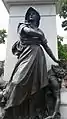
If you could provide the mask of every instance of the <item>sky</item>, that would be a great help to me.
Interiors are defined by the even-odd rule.
[[[7,33],[8,31],[9,17],[9,15],[2,1],[3,0],[0,0],[0,29],[4,29],[2,28],[6,29]],[[63,20],[63,17],[61,20],[57,14],[56,20],[57,32],[57,34],[64,37],[64,43],[66,43],[67,45],[67,31],[63,31],[65,30],[61,27],[61,24]],[[5,44],[1,44],[0,47],[0,61],[5,60],[6,54],[6,45]]]
[[[63,40],[64,44],[67,44],[67,31],[64,31],[64,30],[61,25],[63,23],[61,22],[65,20],[62,18],[60,19],[59,15],[57,15],[56,18],[56,23],[57,31],[57,35],[59,35],[65,38]]]
[[[9,15],[2,1],[3,0],[0,0],[0,29],[4,29],[2,28],[6,29],[7,33],[8,31],[8,27],[9,19]],[[0,44],[0,61],[1,61],[5,60],[6,56],[6,45],[4,44]]]

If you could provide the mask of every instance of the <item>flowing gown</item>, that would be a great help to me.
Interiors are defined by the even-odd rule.
[[[48,84],[47,73],[47,69],[45,56],[44,51],[41,45],[41,42],[39,38],[32,38],[29,36],[25,36],[25,35],[22,30],[22,34],[20,34],[21,38],[20,37],[20,41],[18,41],[13,45],[12,50],[12,51],[14,55],[18,56],[18,60],[11,78],[10,80],[8,93],[6,94],[7,96],[7,102],[5,106],[5,109],[8,110],[9,108],[18,107],[20,111],[23,118],[24,119],[27,117],[31,117],[35,115],[36,116],[38,111],[36,110],[43,108],[44,108],[45,102],[45,97],[44,90],[43,90]],[[46,43],[45,39],[44,42],[45,43]],[[22,109],[20,108],[21,106],[22,108]],[[21,35],[24,34],[23,36]]]

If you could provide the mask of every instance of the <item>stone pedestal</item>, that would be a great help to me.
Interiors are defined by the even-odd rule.
[[[4,80],[9,80],[13,69],[15,64],[16,64],[17,59],[16,59],[15,55],[14,57],[11,51],[12,46],[19,38],[17,34],[17,27],[19,23],[20,22],[24,22],[24,17],[27,10],[30,6],[34,7],[40,14],[41,16],[40,27],[43,31],[48,41],[48,43],[54,54],[56,58],[58,58],[57,51],[57,41],[56,37],[57,39],[56,26],[56,12],[55,3],[58,1],[56,0],[3,0],[4,3],[8,11],[10,16],[9,17],[9,24],[7,44],[6,55],[5,69],[5,73]],[[53,65],[54,63],[48,55],[46,53],[47,65],[49,69],[52,63]]]
[[[62,88],[64,89],[61,89],[61,102],[60,109],[61,115],[61,119],[67,119],[67,89],[66,88]]]

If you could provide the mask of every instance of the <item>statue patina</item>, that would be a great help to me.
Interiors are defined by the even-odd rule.
[[[39,27],[40,19],[40,15],[34,8],[30,7],[27,11],[25,17],[25,19],[24,23],[19,23],[17,31],[18,31],[19,37],[19,41],[15,42],[12,48],[12,53],[16,56],[17,56],[18,61],[17,62],[12,73],[10,80],[7,85],[4,91],[3,92],[4,99],[6,100],[4,107],[4,113],[2,117],[4,119],[53,119],[55,115],[55,111],[51,114],[53,115],[48,115],[47,104],[46,98],[45,93],[46,95],[47,88],[49,84],[47,68],[45,56],[43,49],[44,48],[48,55],[57,63],[61,62],[60,61],[56,59],[48,45],[44,34],[40,28]],[[41,47],[42,45],[43,47],[43,48]]]

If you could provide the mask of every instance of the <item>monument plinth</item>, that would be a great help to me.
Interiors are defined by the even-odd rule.
[[[34,5],[39,4],[37,5],[42,4],[54,4],[59,0],[2,0],[4,3],[8,11],[11,11],[9,10],[12,5],[25,5],[23,4],[27,5],[32,4]]]

